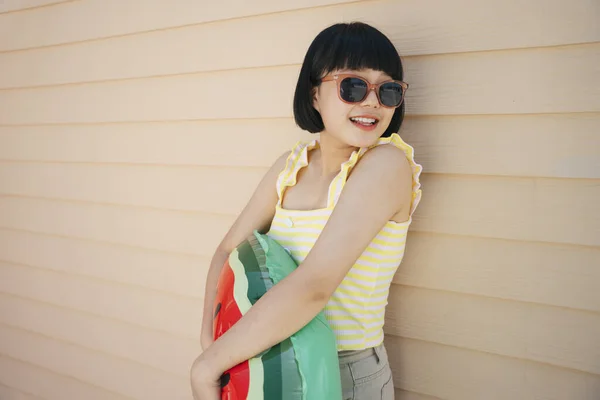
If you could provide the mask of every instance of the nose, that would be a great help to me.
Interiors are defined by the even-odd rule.
[[[364,106],[378,108],[379,106],[379,100],[376,93],[375,94],[375,89],[369,89],[369,92],[364,100],[363,99],[362,105]]]

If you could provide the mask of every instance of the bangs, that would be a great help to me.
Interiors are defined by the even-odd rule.
[[[397,50],[387,37],[378,30],[366,24],[355,22],[348,24],[339,24],[332,26],[329,30],[322,32],[323,37],[317,37],[314,43],[315,47],[311,75],[311,81],[316,84],[326,75],[332,71],[346,69],[355,70],[370,69],[382,71],[394,79],[403,80],[402,65]]]

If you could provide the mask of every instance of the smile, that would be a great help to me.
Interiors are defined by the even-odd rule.
[[[375,118],[365,117],[351,117],[350,120],[354,125],[364,130],[371,130],[375,128],[379,121],[379,120]]]

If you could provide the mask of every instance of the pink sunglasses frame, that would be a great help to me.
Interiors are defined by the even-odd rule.
[[[336,81],[337,87],[337,91],[339,99],[343,102],[347,104],[355,104],[359,103],[363,101],[367,98],[370,91],[375,91],[378,101],[381,106],[385,108],[397,108],[401,106],[404,101],[406,92],[409,88],[409,84],[405,82],[397,80],[388,80],[377,84],[373,84],[368,81],[364,78],[360,76],[352,74],[331,74],[333,75],[328,75],[321,79],[321,83],[322,82]],[[367,84],[367,90],[365,96],[360,100],[355,102],[351,102],[344,100],[341,96],[341,91],[340,86],[342,81],[347,78],[355,78],[359,79],[363,81]],[[379,94],[379,90],[380,86],[390,82],[394,82],[399,84],[402,88],[402,97],[400,103],[396,106],[387,106],[382,103]]]

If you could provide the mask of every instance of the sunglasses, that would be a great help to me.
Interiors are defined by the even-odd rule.
[[[409,86],[407,83],[395,80],[386,81],[378,84],[372,84],[363,78],[355,75],[345,74],[335,74],[324,77],[321,82],[336,81],[338,88],[338,95],[341,101],[350,104],[360,103],[366,98],[371,90],[375,91],[380,105],[387,108],[398,108],[402,103],[406,92]]]

